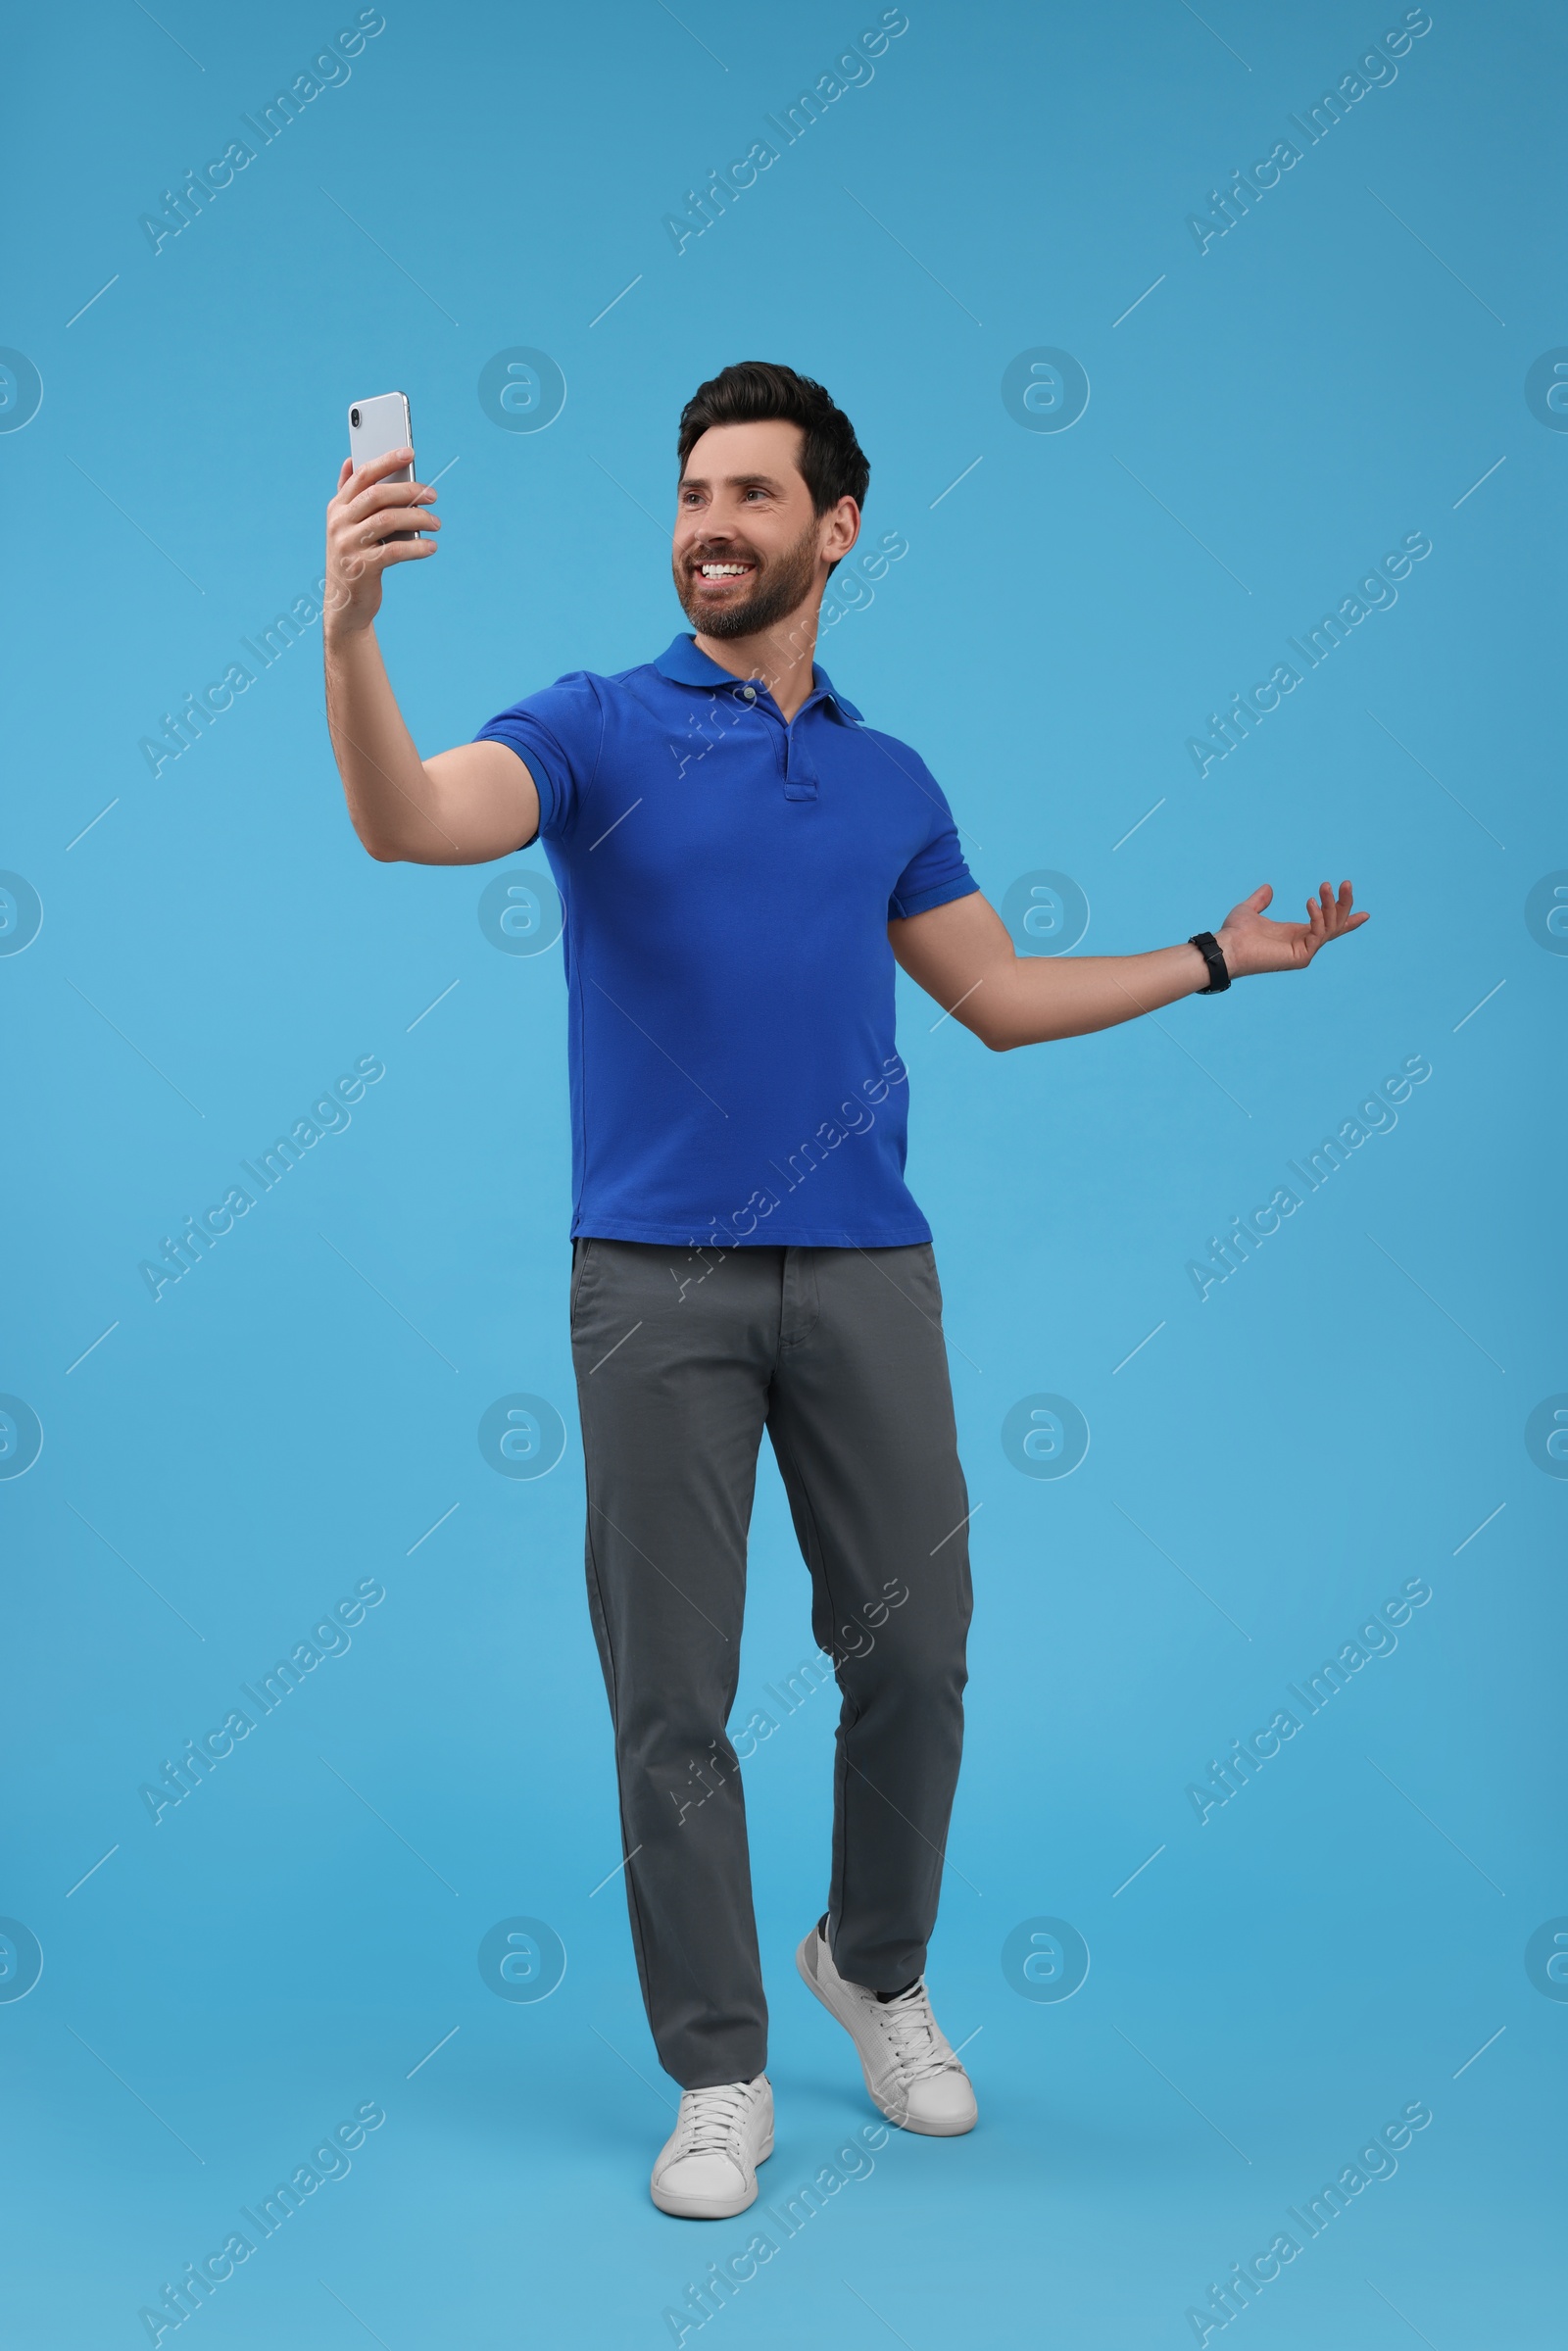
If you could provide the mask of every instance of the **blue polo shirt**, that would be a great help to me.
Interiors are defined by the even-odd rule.
[[[789,724],[765,688],[731,676],[683,634],[656,661],[612,676],[573,671],[491,720],[476,739],[504,742],[525,761],[539,791],[540,838],[564,903],[575,1234],[673,1245],[886,1247],[930,1241],[930,1229],[906,1185],[907,1077],[895,1043],[895,963],[885,926],[974,891],[945,796],[915,752],[868,726],[818,666],[808,698]]]

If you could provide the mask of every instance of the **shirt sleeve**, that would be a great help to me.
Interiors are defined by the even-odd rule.
[[[586,671],[564,675],[553,686],[531,696],[492,718],[478,732],[474,741],[499,741],[514,752],[527,766],[537,788],[540,805],[539,837],[559,841],[568,837],[597,768],[604,734],[604,711],[594,679]]]
[[[931,823],[925,843],[906,866],[889,901],[888,920],[906,918],[979,890],[967,866],[948,803],[936,781],[921,762],[919,770],[919,784],[930,805]]]

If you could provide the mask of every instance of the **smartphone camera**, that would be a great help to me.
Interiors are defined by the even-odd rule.
[[[361,423],[361,410],[357,407],[353,407],[350,413],[350,422],[353,427],[358,428]]]

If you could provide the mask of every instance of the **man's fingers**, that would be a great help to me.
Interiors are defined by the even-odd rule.
[[[1329,884],[1322,885],[1321,899],[1325,913],[1324,939],[1342,937],[1360,927],[1370,918],[1367,912],[1354,909],[1352,885],[1348,878],[1341,883],[1337,896],[1331,893]]]
[[[414,462],[413,448],[404,447],[386,452],[351,472],[349,487],[351,495],[358,495],[361,490],[383,479],[387,474],[398,470]]]
[[[442,526],[439,518],[425,510],[394,506],[371,512],[357,522],[348,523],[340,534],[341,541],[351,545],[369,545],[416,526],[421,531],[438,532]]]
[[[1232,908],[1226,918],[1227,923],[1234,925],[1242,918],[1257,918],[1272,900],[1273,894],[1272,886],[1265,883]]]
[[[416,525],[420,531],[438,532],[442,526],[439,518],[424,510],[393,507],[369,513],[358,521],[349,523],[343,535],[353,544],[368,544],[390,535],[392,531]]]
[[[383,481],[369,485],[356,495],[343,499],[343,510],[353,520],[390,506],[420,506],[429,502],[433,495],[428,485],[413,482]]]
[[[390,503],[412,504],[430,500],[435,496],[431,486],[415,480],[388,480],[367,485],[344,502],[351,512],[368,511],[374,506]]]
[[[357,534],[349,560],[361,555],[368,556],[389,546],[406,547],[412,545],[423,545],[433,548],[436,543],[434,538],[414,540],[404,538],[400,535],[386,533],[376,526],[371,526]]]
[[[436,540],[419,540],[372,543],[346,552],[340,560],[340,575],[350,583],[382,570],[390,563],[436,552]]]
[[[437,542],[431,538],[390,543],[371,551],[383,566],[392,563],[432,555],[436,552]]]
[[[340,475],[337,498],[347,505],[386,479],[389,474],[400,471],[412,464],[412,453],[405,450],[391,452],[366,465],[354,468],[351,461],[345,461],[346,471]],[[394,486],[411,490],[416,485],[407,483]]]

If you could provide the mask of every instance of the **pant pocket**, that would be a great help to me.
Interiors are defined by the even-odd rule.
[[[571,1319],[575,1320],[580,1295],[595,1244],[591,1237],[577,1236],[573,1243],[573,1260],[569,1299],[569,1312]]]

